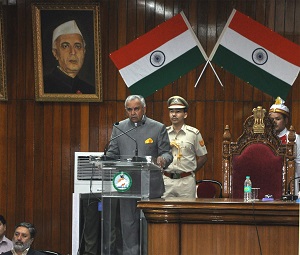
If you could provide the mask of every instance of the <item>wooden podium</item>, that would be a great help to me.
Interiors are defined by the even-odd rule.
[[[225,199],[154,199],[152,200],[138,202],[138,207],[143,210],[145,216],[148,224],[148,255],[164,254],[181,255],[179,254],[200,255],[247,255],[260,254],[260,247],[264,255],[274,254],[287,255],[294,255],[298,254],[299,220],[299,203],[277,201],[273,202],[264,202],[246,203],[241,200]]]

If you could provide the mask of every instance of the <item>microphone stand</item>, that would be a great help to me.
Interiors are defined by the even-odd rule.
[[[135,127],[126,132],[125,132],[116,126],[120,123],[116,122],[114,125],[114,127],[118,129],[118,130],[122,132],[122,134],[120,134],[120,135],[124,134],[129,137],[129,138],[135,142],[136,146],[135,152],[135,156],[132,158],[132,162],[147,162],[146,158],[144,157],[139,157],[138,154],[138,144],[136,140],[137,139],[135,139],[129,135],[127,133],[133,129],[134,129],[145,124],[145,120],[143,116],[143,119],[140,124],[139,126],[138,123],[135,123]]]
[[[105,144],[104,153],[102,157],[101,155],[101,160],[105,161],[110,160],[114,160],[116,159],[106,156],[106,155],[110,142],[116,139],[125,134],[125,135],[129,136],[128,135],[127,133],[137,128],[137,126],[135,126],[132,128],[124,132],[115,126],[119,124],[118,122],[117,122],[113,124],[113,126],[120,130],[122,133],[110,139],[106,145]]]
[[[124,134],[128,137],[135,142],[136,145],[135,154],[136,159],[138,156],[138,145],[136,139],[135,139],[122,130],[116,125],[120,124],[118,122],[114,124],[114,127]],[[138,126],[136,125],[133,129],[137,128]]]

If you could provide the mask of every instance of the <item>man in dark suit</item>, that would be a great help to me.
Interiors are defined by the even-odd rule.
[[[173,158],[171,151],[170,141],[168,135],[165,125],[146,116],[146,103],[144,98],[139,95],[129,95],[125,101],[125,110],[128,118],[120,122],[118,128],[114,125],[108,150],[106,155],[112,158],[116,157],[123,160],[127,160],[135,156],[142,157],[151,156],[155,163],[162,169],[167,167],[172,162]],[[122,198],[120,201],[120,219],[123,244],[122,250],[124,255],[136,255],[141,254],[140,246],[144,241],[140,240],[140,210],[136,207],[138,199],[130,198]],[[165,190],[161,171],[156,171],[157,173],[152,176],[156,181],[151,182],[151,189],[149,197],[156,198],[162,196]],[[125,131],[127,135],[122,135]],[[134,183],[135,179],[130,182]],[[133,130],[129,132],[128,130]]]
[[[34,250],[30,247],[34,240],[34,238],[36,233],[36,229],[31,223],[23,222],[19,224],[15,227],[15,229],[14,234],[12,239],[13,245],[13,249],[10,251],[1,254],[4,255],[14,255],[12,254],[23,255],[25,254],[30,255],[45,255],[44,253],[37,251]]]

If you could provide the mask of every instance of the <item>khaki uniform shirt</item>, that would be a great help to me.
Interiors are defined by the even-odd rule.
[[[197,167],[197,163],[196,156],[202,156],[208,153],[207,152],[205,144],[201,134],[198,129],[184,124],[181,129],[177,134],[172,126],[167,127],[167,131],[168,133],[171,146],[172,147],[173,161],[165,171],[172,172],[190,172],[195,171]]]

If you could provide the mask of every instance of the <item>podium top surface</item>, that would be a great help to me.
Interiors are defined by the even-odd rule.
[[[162,170],[159,166],[155,164],[153,159],[151,156],[141,157],[126,157],[126,159],[123,155],[120,160],[120,158],[116,159],[109,157],[105,156],[97,157],[91,156],[90,158],[90,162],[101,169],[120,169],[141,170],[156,171],[160,171]]]

